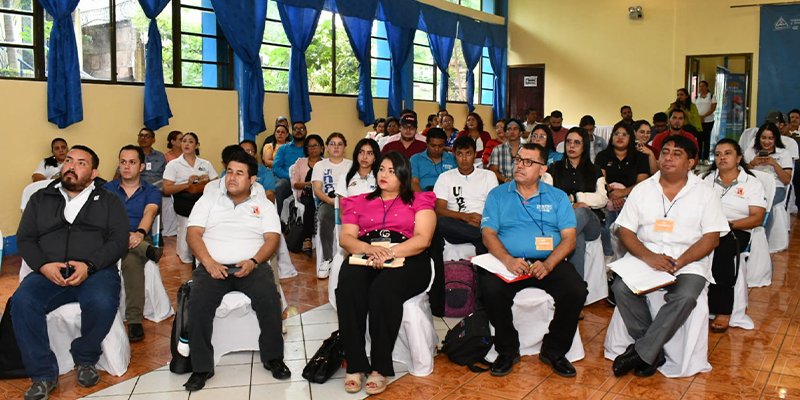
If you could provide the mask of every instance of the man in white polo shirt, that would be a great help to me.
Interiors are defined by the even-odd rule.
[[[254,158],[243,152],[235,152],[227,163],[224,189],[209,191],[195,204],[188,221],[187,242],[201,264],[192,273],[193,286],[189,304],[189,339],[193,374],[184,385],[187,391],[195,391],[203,388],[207,379],[214,376],[214,352],[211,343],[214,315],[224,295],[231,291],[240,291],[251,299],[252,308],[256,313],[260,329],[259,344],[261,361],[276,379],[288,379],[291,373],[283,361],[283,340],[281,332],[281,306],[271,267],[267,262],[277,249],[280,232],[280,222],[274,205],[261,196],[256,196],[253,186],[256,180],[257,164]]]
[[[663,346],[687,320],[707,282],[713,282],[710,254],[730,229],[719,198],[709,186],[691,172],[696,162],[697,148],[691,140],[679,135],[666,137],[662,145],[659,160],[660,171],[648,179],[638,184],[630,194],[616,221],[620,240],[630,254],[646,263],[649,267],[676,275],[677,282],[667,287],[666,303],[652,319],[645,297],[633,293],[619,276],[612,285],[618,308],[628,332],[635,342],[612,363],[615,376],[623,376],[633,369],[638,377],[651,376],[665,361]]]

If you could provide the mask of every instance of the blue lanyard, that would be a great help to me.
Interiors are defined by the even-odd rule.
[[[543,229],[544,224],[543,222],[542,199],[542,195],[540,192],[537,197],[539,198],[539,205],[540,205],[539,209],[540,213],[540,222],[537,222],[527,209],[525,205],[526,204],[523,200],[520,195],[520,202],[523,209],[529,217],[540,230],[543,237],[545,233]]]

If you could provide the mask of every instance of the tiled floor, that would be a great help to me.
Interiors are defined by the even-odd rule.
[[[434,373],[423,378],[400,374],[379,399],[515,399],[565,398],[586,399],[778,399],[800,399],[800,313],[797,308],[800,297],[800,235],[794,230],[790,250],[773,255],[773,282],[770,287],[750,289],[749,314],[756,323],[756,331],[732,329],[723,334],[709,333],[709,359],[713,367],[711,372],[684,379],[668,379],[659,374],[649,378],[624,377],[616,379],[611,372],[611,362],[603,358],[605,331],[613,310],[602,302],[587,306],[579,328],[587,357],[575,364],[579,375],[573,379],[556,376],[535,357],[523,357],[511,375],[501,378],[471,372],[450,362],[443,356],[436,356]],[[335,327],[336,315],[327,303],[327,282],[315,279],[311,260],[298,254],[292,258],[301,275],[281,282],[288,301],[301,314],[287,319],[288,329],[285,357],[294,374],[290,382],[275,382],[258,361],[258,355],[251,352],[234,353],[225,357],[205,389],[191,395],[191,399],[323,399],[356,398],[365,396],[349,396],[343,391],[342,370],[324,385],[309,384],[299,376],[306,361]],[[170,319],[159,324],[145,323],[146,340],[132,345],[132,358],[128,373],[118,378],[101,372],[101,383],[90,390],[77,385],[74,372],[61,376],[59,386],[51,398],[72,399],[89,396],[93,399],[187,399],[189,394],[181,389],[188,375],[174,375],[164,367],[169,360]],[[190,276],[189,267],[177,263],[174,253],[174,240],[169,240],[161,269],[165,285],[173,300],[179,285]],[[0,272],[0,307],[16,289],[19,257],[5,257]],[[28,379],[0,381],[0,399],[18,399],[29,384]],[[435,319],[435,326],[440,337],[457,321],[452,319]]]

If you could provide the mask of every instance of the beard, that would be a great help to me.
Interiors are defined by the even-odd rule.
[[[78,192],[82,191],[87,187],[88,187],[92,177],[88,176],[81,180],[73,171],[68,171],[62,175],[61,182],[63,188],[71,192]]]

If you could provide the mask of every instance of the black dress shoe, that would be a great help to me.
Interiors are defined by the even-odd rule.
[[[188,391],[199,391],[204,387],[207,380],[214,376],[214,371],[208,372],[193,372],[189,379],[184,385],[185,389]]]
[[[128,326],[128,334],[129,342],[133,343],[141,341],[145,337],[144,333],[143,328],[141,323],[129,323]]]
[[[647,362],[642,361],[641,365],[634,370],[635,376],[640,377],[649,377],[655,374],[660,366],[662,366],[666,361],[665,355],[662,351],[658,356],[655,362],[651,365],[646,363]]]
[[[539,355],[539,359],[544,363],[550,366],[555,373],[561,376],[566,377],[576,377],[576,370],[569,360],[567,360],[565,356],[557,356],[557,357],[545,354],[542,351]]]
[[[624,353],[616,357],[613,362],[612,369],[615,376],[619,377],[626,374],[635,368],[639,367],[643,362],[635,350],[634,344],[631,344]]]
[[[147,247],[146,252],[146,257],[150,260],[154,262],[158,263],[161,258],[163,254],[163,248],[150,245],[150,246]]]
[[[279,359],[274,359],[264,363],[265,369],[271,371],[274,378],[280,380],[285,380],[291,378],[291,372],[284,362]]]
[[[518,352],[513,354],[499,354],[497,358],[490,368],[492,376],[503,376],[507,375],[511,372],[513,365],[520,361],[520,356]]]

